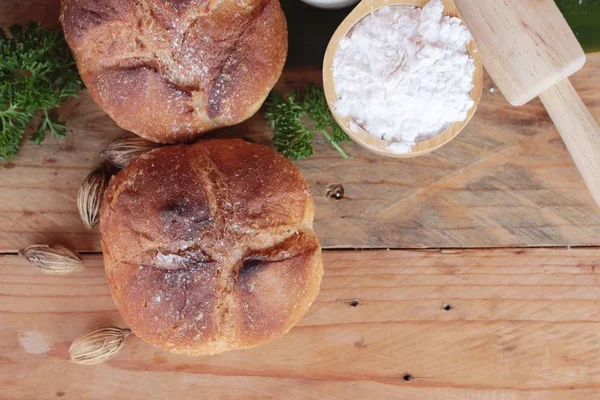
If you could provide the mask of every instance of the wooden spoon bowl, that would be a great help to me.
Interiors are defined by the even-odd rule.
[[[456,137],[468,123],[474,114],[481,98],[483,83],[483,68],[480,54],[474,39],[467,46],[468,53],[474,58],[475,70],[473,76],[473,88],[470,95],[474,101],[474,105],[469,111],[465,120],[453,124],[445,130],[432,138],[418,142],[409,153],[397,154],[391,151],[388,146],[391,142],[383,140],[366,132],[363,128],[354,123],[354,130],[349,127],[353,118],[340,116],[336,113],[334,103],[337,98],[334,85],[333,72],[333,61],[338,48],[339,41],[363,18],[379,8],[392,5],[409,5],[423,7],[429,0],[363,0],[346,18],[337,29],[329,43],[325,55],[323,69],[323,81],[326,98],[330,109],[334,117],[342,129],[356,142],[369,150],[381,155],[398,158],[410,158],[429,153],[438,149]],[[443,0],[445,14],[461,18],[452,0]]]

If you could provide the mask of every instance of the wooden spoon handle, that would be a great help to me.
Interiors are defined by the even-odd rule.
[[[568,79],[565,79],[541,94],[540,97],[551,118],[552,119],[595,201],[600,205],[600,128]]]

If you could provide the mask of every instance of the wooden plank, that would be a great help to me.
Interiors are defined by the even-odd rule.
[[[369,153],[353,144],[345,145],[354,159],[345,162],[322,141],[317,144],[315,157],[298,163],[316,196],[317,207],[315,226],[323,245],[328,248],[427,248],[598,245],[600,234],[600,209],[594,204],[555,129],[538,100],[520,109],[510,107],[498,92],[490,93],[493,83],[486,77],[482,102],[472,122],[458,138],[438,152],[418,159],[403,161],[382,158]],[[65,140],[48,139],[41,147],[27,142],[20,156],[0,169],[0,252],[13,252],[32,243],[62,242],[82,250],[99,251],[99,237],[97,230],[87,231],[79,221],[75,205],[77,187],[87,172],[100,162],[97,154],[114,138],[123,133],[83,92],[81,101],[64,106],[61,115],[67,122],[69,134]],[[280,91],[302,86],[306,81],[319,81],[321,74],[318,68],[290,68],[299,65],[314,65],[320,58],[328,38],[347,11],[324,11],[311,8],[295,0],[283,0],[290,31],[289,67],[277,86]],[[59,0],[0,0],[4,11],[0,16],[0,26],[35,19],[56,25]],[[600,120],[600,53],[588,54],[588,65],[572,79],[595,118]],[[208,136],[241,136],[253,141],[269,144],[272,133],[259,114],[246,123]],[[343,184],[346,195],[341,201],[325,197],[328,186],[334,183]],[[316,27],[306,30],[305,20],[313,21]]]
[[[390,248],[598,245],[600,235],[600,209],[595,205],[550,120],[538,101],[518,109],[508,105],[498,92],[489,93],[493,84],[486,75],[483,101],[472,122],[458,138],[434,154],[411,160],[401,161],[375,156],[353,144],[345,145],[354,158],[344,161],[322,141],[317,144],[315,157],[298,163],[314,192],[317,205],[315,226],[323,245],[330,248],[351,247]],[[41,147],[27,142],[19,157],[0,170],[0,251],[11,252],[36,242],[63,242],[84,250],[100,250],[97,230],[87,231],[79,221],[75,205],[77,187],[87,172],[100,162],[97,154],[114,138],[124,133],[91,100],[84,91],[80,101],[63,107],[62,114],[69,128],[69,136],[64,140],[49,139]],[[596,119],[600,118],[600,53],[589,54],[588,65],[572,79]],[[256,142],[270,144],[271,133],[262,117],[257,115],[245,124],[208,135],[212,137],[241,136]],[[287,70],[277,87],[283,91],[320,78],[319,70]],[[336,200],[325,197],[328,186],[335,182],[345,187],[345,199]]]
[[[320,295],[307,316],[288,335],[263,347],[208,357],[177,356],[154,348],[132,336],[119,356],[105,364],[91,367],[69,364],[67,350],[71,341],[86,330],[103,325],[124,326],[111,300],[100,260],[98,255],[85,256],[86,271],[65,277],[43,275],[16,256],[0,255],[0,385],[3,399],[45,398],[187,398],[193,389],[204,398],[274,398],[297,399],[322,398],[368,398],[420,399],[587,400],[600,397],[600,268],[600,249],[498,249],[494,250],[325,252],[325,276]],[[414,378],[406,382],[406,373]]]

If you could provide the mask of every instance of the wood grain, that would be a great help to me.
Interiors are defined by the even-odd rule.
[[[480,45],[485,66],[494,81],[511,104],[520,106],[539,96],[547,109],[592,195],[600,207],[600,129],[569,82],[569,77],[584,66],[586,57],[573,32],[553,0],[543,0],[532,2],[525,2],[518,0],[456,0],[458,8],[465,14],[465,20],[473,35]]]
[[[582,181],[559,136],[538,100],[518,109],[510,107],[499,92],[489,93],[494,85],[486,74],[482,100],[472,121],[458,137],[439,151],[417,159],[400,161],[379,157],[351,143],[345,146],[354,159],[345,161],[319,137],[315,157],[298,163],[314,192],[317,205],[315,227],[322,244],[328,248],[427,248],[598,245],[600,234],[600,212]],[[124,133],[91,100],[84,91],[81,100],[64,107],[61,113],[70,131],[66,140],[48,139],[41,147],[27,142],[18,158],[0,168],[0,252],[12,252],[34,243],[62,243],[87,251],[99,251],[99,236],[97,230],[89,231],[80,223],[75,204],[77,188],[84,176],[101,161],[97,155],[114,138]],[[329,36],[344,15],[343,11],[323,11],[308,7],[295,0],[283,0],[290,26],[290,59],[295,65],[304,60],[313,60],[327,39],[316,40],[315,35]],[[2,0],[4,13],[0,13],[0,26],[33,19],[56,25],[59,0]],[[573,77],[573,84],[596,119],[600,119],[600,53],[589,54],[587,66]],[[241,136],[256,142],[270,144],[272,134],[260,114],[245,123],[209,136]],[[276,89],[284,92],[293,87],[302,87],[306,81],[321,81],[320,68],[288,68]],[[325,195],[330,184],[343,184],[346,196],[338,201]],[[302,18],[314,21],[319,26],[307,33]]]
[[[564,142],[589,189],[592,196],[600,207],[600,128],[581,100],[568,79],[565,79],[540,95],[541,100],[558,130]]]
[[[401,161],[379,157],[351,143],[345,148],[354,157],[346,162],[320,138],[313,158],[298,162],[314,193],[317,204],[315,227],[323,246],[330,248],[409,248],[598,245],[600,236],[600,212],[580,177],[563,143],[540,102],[536,101],[517,109],[508,105],[499,92],[490,93],[493,84],[486,75],[482,101],[472,121],[457,138],[439,151],[416,159]],[[40,146],[28,142],[18,157],[0,170],[0,251],[13,252],[32,243],[61,242],[83,250],[99,250],[99,236],[96,230],[89,231],[80,223],[75,204],[77,188],[84,177],[100,161],[97,155],[111,140],[123,133],[90,99],[84,91],[80,101],[64,107],[62,113],[70,132],[65,140],[50,139]],[[587,66],[573,77],[574,85],[595,118],[600,118],[600,53],[590,54]],[[209,136],[241,136],[253,141],[269,144],[272,134],[260,114],[245,123]],[[288,69],[278,84],[278,90],[283,91],[320,79],[320,70]],[[326,197],[328,186],[336,183],[344,186],[346,196],[340,201]]]
[[[591,399],[600,397],[600,249],[501,249],[462,251],[401,251],[325,252],[325,276],[320,295],[307,316],[290,333],[274,343],[254,349],[196,358],[173,355],[147,345],[135,337],[130,338],[121,354],[106,364],[91,367],[69,364],[67,350],[71,341],[90,328],[112,324],[123,325],[110,297],[99,256],[85,256],[86,271],[65,277],[43,275],[17,256],[0,256],[0,379],[1,399],[47,399],[63,396],[74,399],[125,398],[188,398],[191,390],[201,393],[201,398],[261,399],[359,398],[494,400]],[[404,380],[409,373],[414,379]]]
[[[481,49],[485,67],[510,103],[516,106],[520,106],[530,101],[562,80],[566,79],[580,69],[585,62],[585,54],[575,35],[553,0],[524,1],[520,0],[454,0],[467,25]]]

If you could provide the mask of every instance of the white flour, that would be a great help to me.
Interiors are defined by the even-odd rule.
[[[460,19],[443,16],[443,5],[441,0],[432,0],[423,9],[410,6],[387,6],[375,11],[355,25],[346,37],[340,40],[333,67],[335,89],[338,97],[335,104],[336,111],[343,116],[349,116],[372,135],[394,143],[390,144],[389,149],[398,153],[408,153],[416,142],[432,137],[440,133],[453,123],[466,119],[467,113],[474,103],[470,95],[473,85],[474,62],[467,52],[466,46],[471,39],[471,35]]]

